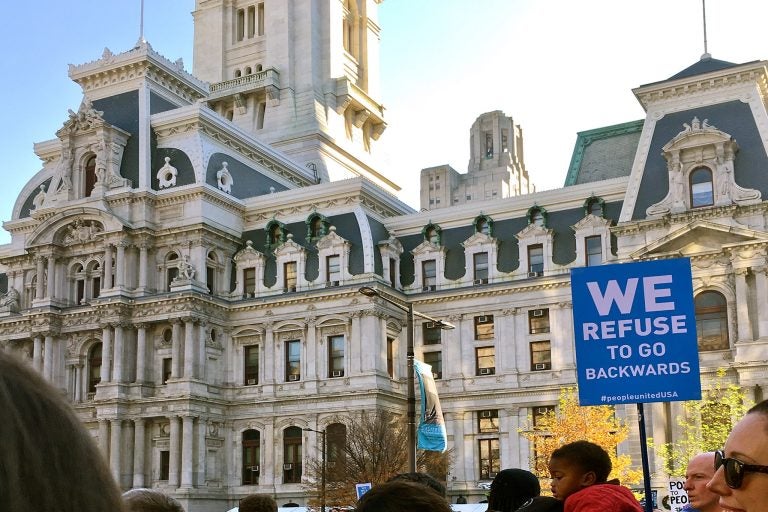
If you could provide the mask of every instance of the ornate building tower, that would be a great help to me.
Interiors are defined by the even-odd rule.
[[[338,180],[356,176],[365,176],[392,193],[400,188],[379,172],[376,162],[376,143],[386,127],[383,107],[380,101],[378,48],[380,30],[377,19],[378,0],[294,0],[290,2],[267,0],[197,0],[194,14],[194,75],[210,83],[209,106],[245,131],[272,145],[300,164],[312,170],[320,181]]]

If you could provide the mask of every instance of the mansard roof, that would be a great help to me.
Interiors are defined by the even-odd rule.
[[[568,186],[630,175],[632,165],[643,125],[643,120],[629,122],[578,132],[574,148],[564,186]]]
[[[669,80],[673,80],[721,70],[740,65],[739,64],[712,58],[710,54],[704,54],[700,60],[691,65],[672,76],[667,79]]]

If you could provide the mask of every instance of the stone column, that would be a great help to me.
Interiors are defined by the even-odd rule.
[[[306,320],[306,349],[305,354],[306,362],[305,366],[306,370],[306,375],[303,374],[302,380],[315,380],[318,376],[318,366],[321,368],[326,367],[325,373],[320,375],[328,376],[327,364],[328,358],[321,354],[322,350],[317,341],[316,330],[316,317],[308,317]],[[328,351],[327,340],[321,340],[321,343]],[[350,353],[344,355],[348,362],[351,358],[352,354]],[[325,360],[325,365],[321,362]]]
[[[758,306],[756,310],[758,317],[758,337],[763,338],[768,337],[768,312],[765,307],[760,307],[767,304],[768,304],[768,267],[763,266],[763,267],[757,269],[753,269],[755,276],[757,302]]]
[[[136,376],[135,383],[142,383],[147,382],[146,372],[147,364],[147,339],[146,337],[148,325],[140,322],[140,324],[136,324],[137,332]]]
[[[500,433],[507,433],[507,438],[500,440],[501,448],[501,468],[507,468],[511,467],[518,468],[524,467],[523,466],[520,456],[520,436],[518,433],[519,425],[519,407],[512,406],[506,409],[499,409]]]
[[[194,417],[189,415],[184,415],[182,418],[182,430],[181,481],[181,487],[188,488],[193,486],[193,478],[194,432]]]
[[[181,364],[182,360],[181,345],[182,345],[181,332],[182,327],[180,319],[172,319],[172,354],[171,377],[172,379],[176,379],[180,378],[182,371]]]
[[[734,270],[735,276],[737,307],[738,342],[753,341],[751,321],[749,317],[748,298],[749,294],[746,280],[747,268],[739,268]]]
[[[46,296],[50,299],[55,299],[56,285],[55,259],[55,256],[52,254],[47,257],[47,285]]]
[[[176,488],[179,487],[179,470],[181,438],[180,433],[180,418],[176,416],[169,417],[170,422],[169,473],[168,485],[172,488]]]
[[[44,259],[41,255],[35,258],[36,268],[36,279],[37,277],[35,292],[35,297],[39,300],[44,298],[45,271],[44,263]]]
[[[264,361],[263,365],[264,371],[264,383],[275,383],[275,368],[277,363],[276,358],[278,354],[276,354],[273,327],[271,323],[265,324],[264,345]]]
[[[113,287],[112,282],[113,281],[112,276],[113,254],[112,245],[107,243],[105,247],[104,260],[104,278],[102,284],[102,290],[110,289]]]
[[[146,420],[143,418],[136,418],[134,421],[134,439],[133,462],[133,479],[132,488],[143,488],[145,484],[144,466],[145,448]]]
[[[184,318],[184,330],[185,334],[184,339],[184,370],[183,377],[186,379],[193,379],[195,376],[194,371],[196,347],[196,342],[194,334],[195,327],[193,318]]]
[[[116,272],[115,280],[115,284],[117,288],[123,288],[125,284],[125,249],[127,245],[126,241],[121,241],[116,244],[117,255],[116,260],[115,274]]]
[[[148,286],[148,269],[149,265],[148,254],[148,244],[145,242],[141,242],[139,245],[139,290],[145,290]]]
[[[110,468],[114,478],[118,484],[122,489],[121,474],[121,450],[122,428],[122,419],[113,419],[110,421],[111,425],[110,452]]]
[[[207,322],[201,319],[198,323],[198,337],[197,346],[196,363],[194,372],[196,378],[203,380],[205,379],[205,367],[207,360],[206,352],[207,330],[206,331]]]
[[[82,385],[83,377],[83,366],[82,362],[77,364],[73,365],[74,377],[74,401],[79,403],[83,401]]]
[[[151,113],[150,106],[150,91],[149,86],[143,81],[139,88],[138,95],[138,154],[138,160],[139,181],[138,186],[140,190],[146,190],[150,189],[152,172],[151,165],[151,134],[150,117]]]
[[[245,284],[245,267],[236,264],[236,281],[235,294],[242,296],[247,296],[248,293],[254,293],[254,291],[250,291],[246,289]]]
[[[124,327],[119,323],[114,326],[114,345],[113,368],[113,381],[117,383],[123,382],[124,378],[123,370],[124,348]]]
[[[453,434],[453,444],[455,452],[455,459],[457,463],[455,467],[457,480],[466,481],[467,479],[464,470],[464,466],[458,461],[463,461],[465,455],[463,420],[464,412],[453,412],[448,414],[446,420],[450,419],[451,430]]]
[[[101,452],[103,456],[105,461],[109,462],[109,424],[108,420],[104,419],[99,419],[98,422],[99,430],[99,434],[98,445]]]
[[[111,374],[112,346],[112,329],[111,325],[107,324],[102,327],[102,355],[101,376],[100,383],[106,383],[110,382]]]
[[[43,350],[43,339],[40,334],[36,334],[34,338],[33,347],[33,366],[37,371],[42,373],[43,365],[43,358],[42,354]]]
[[[43,377],[50,382],[52,382],[54,370],[53,366],[54,362],[54,339],[52,333],[46,333],[45,335],[43,359]]]

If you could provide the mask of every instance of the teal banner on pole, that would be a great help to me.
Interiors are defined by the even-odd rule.
[[[417,448],[425,450],[444,452],[447,447],[447,435],[444,420],[434,379],[431,366],[414,358],[414,371],[418,379],[421,398],[420,418],[417,433]]]

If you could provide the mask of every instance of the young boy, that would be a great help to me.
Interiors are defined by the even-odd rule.
[[[618,485],[618,481],[606,482],[612,468],[609,455],[602,447],[587,441],[577,441],[565,445],[553,451],[549,463],[549,470],[552,481],[551,488],[554,497],[564,502],[564,512],[644,512],[629,489]]]

